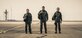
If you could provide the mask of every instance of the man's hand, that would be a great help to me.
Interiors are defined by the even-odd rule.
[[[62,23],[62,20],[60,20],[60,23]]]

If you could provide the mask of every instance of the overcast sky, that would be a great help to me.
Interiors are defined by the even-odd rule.
[[[40,9],[41,11],[41,7],[44,6],[45,6],[46,9],[49,15],[49,19],[50,21],[53,15],[56,10],[57,7],[60,7],[60,10],[63,16],[63,20],[82,20],[82,0],[0,0],[0,20],[4,20],[5,19],[4,12],[6,8],[8,11],[8,19],[22,20],[23,20],[23,16],[26,12],[27,7],[29,10],[30,8],[30,13],[32,14],[33,18],[33,20],[38,20],[38,19],[37,16],[38,18],[38,13]]]

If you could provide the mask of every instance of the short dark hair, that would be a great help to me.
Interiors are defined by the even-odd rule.
[[[58,6],[57,9],[60,9]]]
[[[30,10],[28,9],[27,9],[25,10]]]

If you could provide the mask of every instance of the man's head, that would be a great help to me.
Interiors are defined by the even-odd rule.
[[[26,9],[26,12],[29,13],[29,9]]]
[[[42,6],[42,10],[45,10],[45,6]]]
[[[57,7],[57,11],[61,10],[59,9],[61,8]]]
[[[4,10],[7,11],[7,9]]]

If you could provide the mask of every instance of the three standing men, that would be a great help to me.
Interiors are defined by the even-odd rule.
[[[57,33],[57,28],[59,31],[60,34],[61,32],[61,27],[60,23],[62,22],[62,15],[60,11],[59,12],[60,8],[58,7],[57,6],[57,10],[54,14],[52,18],[52,20],[55,20],[55,33]]]
[[[47,30],[46,21],[48,21],[48,14],[46,10],[45,11],[45,6],[42,6],[42,10],[40,10],[38,14],[38,18],[40,21],[40,32],[42,35],[43,23],[44,25],[45,33],[47,33]]]
[[[45,6],[42,6],[42,10],[40,10],[38,14],[38,18],[40,21],[40,32],[42,35],[43,25],[44,24],[45,33],[47,33],[47,28],[46,23],[48,20],[48,14],[46,10],[45,11]],[[52,18],[52,20],[55,20],[55,33],[57,33],[57,27],[59,29],[59,33],[61,33],[61,28],[60,24],[62,21],[62,15],[60,11],[59,12],[60,8],[58,7],[56,12],[54,14]],[[32,16],[30,12],[29,13],[29,9],[26,9],[26,12],[28,13],[24,14],[24,18],[23,16],[25,24],[25,32],[27,35],[27,26],[29,29],[29,33],[31,34],[32,33],[31,26],[32,20]]]
[[[26,9],[26,12],[28,13],[24,14],[23,19],[24,17],[25,27],[25,32],[27,35],[27,31],[29,30],[29,33],[32,34],[31,26],[32,20],[32,16],[30,12],[29,13],[29,9]],[[27,26],[28,28],[27,30]]]

